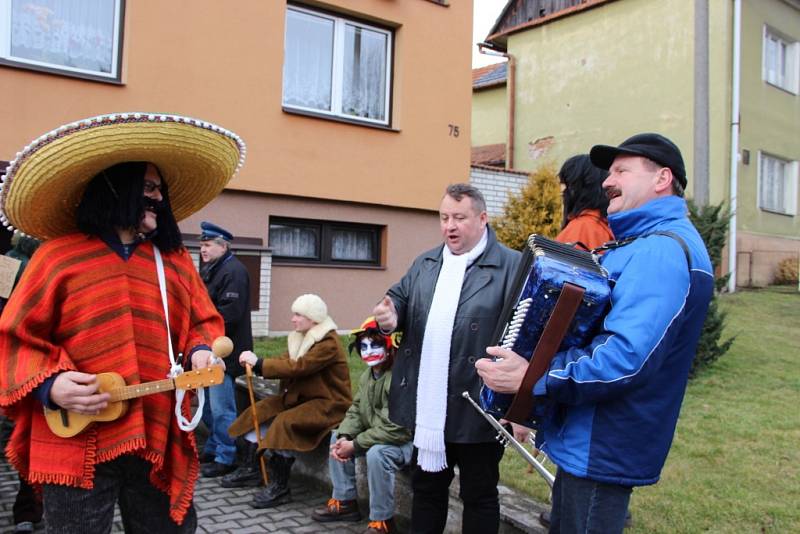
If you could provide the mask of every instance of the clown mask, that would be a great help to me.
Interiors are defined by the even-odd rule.
[[[359,352],[362,359],[369,367],[373,367],[385,361],[387,357],[386,350],[384,344],[369,337],[363,337],[358,344]]]

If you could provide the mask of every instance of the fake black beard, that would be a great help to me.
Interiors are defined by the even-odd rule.
[[[156,213],[157,219],[165,209],[165,205],[163,201],[158,201],[149,197],[144,197],[144,209],[150,209]],[[137,241],[141,242],[154,237],[158,233],[158,228],[146,234],[137,230],[135,232],[135,237]]]
[[[146,209],[148,208],[154,211],[158,215],[164,210],[165,206],[164,201],[159,201],[149,197],[144,197],[144,208]]]

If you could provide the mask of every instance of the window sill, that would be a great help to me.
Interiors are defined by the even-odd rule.
[[[124,86],[125,84],[118,78],[113,78],[85,73],[77,73],[56,68],[30,64],[6,59],[0,59],[0,66],[59,76],[90,81],[105,83],[111,85]]]
[[[400,130],[389,126],[381,125],[338,116],[329,115],[321,113],[316,113],[308,111],[282,106],[283,112],[288,114],[326,120],[334,122],[338,122],[373,129],[399,133]]]
[[[797,214],[791,213],[778,211],[762,207],[758,208],[763,212],[776,215],[781,216],[792,218]]]
[[[366,270],[386,270],[386,267],[380,265],[336,264],[312,262],[286,261],[276,261],[274,258],[272,262],[272,267],[298,267],[321,268],[343,269]]]
[[[773,83],[767,80],[763,81],[769,86],[773,87],[790,95],[794,96],[798,96],[798,91],[793,90],[789,88]]]

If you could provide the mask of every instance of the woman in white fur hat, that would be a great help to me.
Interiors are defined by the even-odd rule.
[[[229,428],[229,434],[237,438],[244,457],[238,469],[222,478],[222,487],[258,486],[261,480],[257,454],[268,454],[269,485],[255,495],[252,505],[257,508],[267,508],[291,501],[288,481],[291,467],[297,453],[315,449],[339,425],[352,402],[352,395],[346,356],[336,332],[337,326],[329,316],[325,302],[318,295],[306,294],[298,297],[291,306],[293,330],[287,338],[288,351],[279,357],[270,359],[260,359],[251,351],[241,352],[240,363],[252,365],[254,372],[269,378],[280,378],[280,394],[260,401],[255,405],[256,416],[261,426],[263,450],[258,450],[251,409],[245,410]]]

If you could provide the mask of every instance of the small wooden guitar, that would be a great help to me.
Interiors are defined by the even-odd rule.
[[[96,375],[100,392],[110,394],[108,405],[96,415],[86,415],[64,409],[51,410],[44,408],[47,423],[52,432],[60,437],[67,438],[78,434],[94,421],[106,422],[115,420],[123,416],[128,410],[128,400],[156,393],[181,389],[187,390],[219,385],[224,381],[224,370],[222,365],[213,365],[206,368],[184,372],[176,377],[133,385],[126,385],[122,376],[114,372],[100,373]]]

